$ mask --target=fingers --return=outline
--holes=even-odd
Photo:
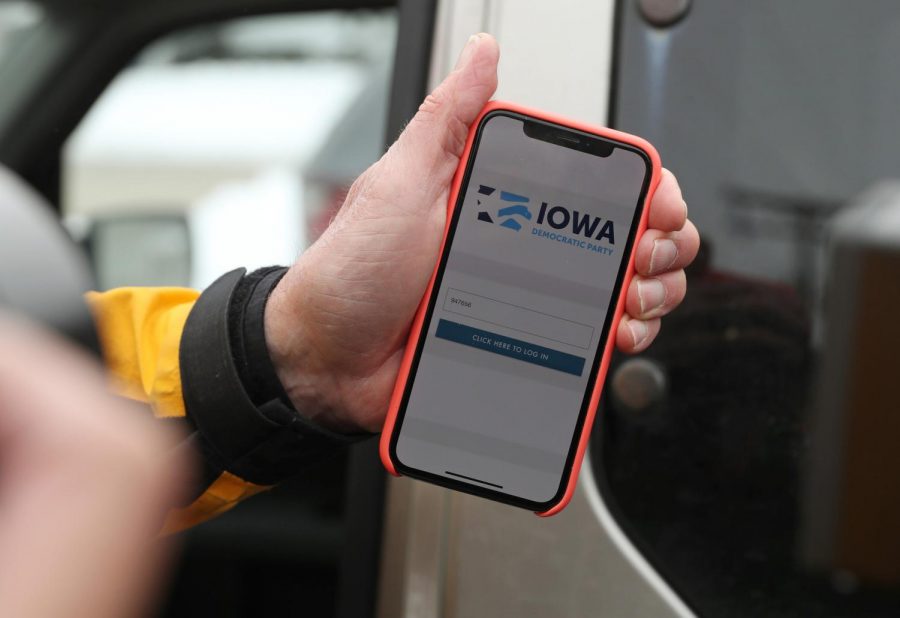
[[[656,276],[646,277],[638,275],[634,277],[627,292],[626,303],[626,310],[630,317],[638,319],[646,320],[662,317],[680,304],[686,294],[686,279],[683,269],[672,272],[667,272]]]
[[[684,270],[696,257],[700,243],[699,233],[693,223],[687,219],[687,206],[676,178],[669,170],[663,168],[661,180],[650,205],[649,225],[638,244],[635,256],[635,267],[637,274],[626,292],[626,314],[620,322],[616,335],[618,348],[627,353],[641,352],[650,345],[659,333],[661,326],[660,318],[670,312],[682,302],[686,293],[686,280]]]
[[[642,351],[648,347],[659,333],[661,326],[661,320],[658,318],[647,320],[636,320],[627,315],[621,319],[617,333],[617,347],[624,352],[629,353],[636,353]]]
[[[617,347],[624,352],[629,353],[641,352],[649,346],[659,333],[661,326],[661,317],[669,313],[683,301],[686,291],[686,280],[684,271],[679,269],[671,272],[666,272],[656,276],[645,277],[636,274],[629,287],[626,298],[626,313],[621,320],[617,333]]]
[[[499,48],[493,36],[483,33],[471,36],[460,56],[454,69],[445,79],[424,101],[401,139],[411,142],[425,151],[438,147],[447,153],[457,156],[462,152],[469,127],[493,94],[497,85],[497,66],[499,59]]]
[[[428,188],[443,192],[452,177],[464,148],[469,128],[495,91],[497,84],[497,66],[499,59],[499,48],[494,38],[487,34],[479,34],[471,37],[461,54],[455,68],[447,77],[426,99],[389,154],[387,164],[395,163],[404,166],[403,173],[419,181],[428,179]],[[401,161],[391,161],[394,157]]]
[[[668,169],[663,169],[661,181],[654,195],[650,206],[649,223],[649,228],[668,232],[681,230],[687,219],[687,205],[683,198],[680,187],[674,175]]]
[[[687,220],[679,231],[665,232],[658,229],[648,229],[641,238],[638,244],[635,257],[635,267],[638,274],[648,276],[683,269],[693,261],[697,254],[700,244],[699,232],[691,221]]]

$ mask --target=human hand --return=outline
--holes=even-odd
[[[109,395],[100,370],[76,351],[35,328],[0,317],[0,616],[115,618],[137,614],[154,582],[164,547],[153,541],[167,506],[174,502],[181,487],[180,462],[165,453],[174,445],[169,435],[134,407]]]
[[[298,410],[323,425],[341,431],[380,431],[414,315],[426,288],[437,259],[445,225],[450,185],[465,145],[469,128],[496,89],[499,49],[494,39],[483,33],[471,38],[453,71],[423,103],[415,117],[385,155],[357,179],[337,217],[320,239],[301,256],[271,295],[266,311],[266,339],[279,378]],[[687,219],[687,209],[675,177],[667,170],[650,205],[649,228],[636,248],[637,274],[627,292],[626,315],[616,334],[618,347],[627,353],[646,349],[660,330],[660,319],[684,299],[686,284],[683,268],[693,260],[700,244],[697,230]]]

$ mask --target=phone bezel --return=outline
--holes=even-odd
[[[653,175],[653,165],[650,156],[638,147],[601,134],[585,131],[512,110],[496,109],[485,114],[480,121],[466,162],[466,166],[459,188],[428,303],[389,441],[388,454],[396,470],[400,474],[466,493],[538,512],[546,511],[560,502],[565,495],[570,480],[579,442],[589,410],[591,397],[596,385],[601,363],[610,335],[610,327],[615,315],[636,237],[644,211],[646,198]],[[609,303],[600,338],[585,389],[579,414],[557,491],[549,501],[538,502],[472,483],[452,479],[406,465],[399,459],[396,450],[409,400],[433,315],[447,263],[485,126],[491,119],[500,116],[507,116],[528,123],[535,123],[592,140],[600,140],[612,144],[613,148],[621,148],[639,155],[645,164],[646,169],[625,246],[624,254]],[[568,144],[556,143],[558,147],[573,148]]]

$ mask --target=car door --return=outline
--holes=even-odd
[[[614,124],[650,138],[679,177],[704,240],[703,255],[689,275],[690,294],[684,306],[669,319],[658,343],[640,358],[660,376],[645,407],[608,399],[605,425],[595,437],[593,462],[605,497],[652,563],[699,616],[894,616],[900,612],[900,564],[898,516],[897,401],[890,386],[899,366],[892,349],[900,342],[898,322],[884,313],[900,289],[899,234],[896,185],[900,150],[895,63],[900,16],[894,3],[744,2],[694,3],[678,22],[662,29],[649,22],[632,3],[622,3]]]

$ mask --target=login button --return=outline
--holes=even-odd
[[[584,358],[487,331],[471,327],[447,320],[441,319],[438,324],[436,335],[439,338],[479,349],[577,376],[582,376],[585,362]]]

